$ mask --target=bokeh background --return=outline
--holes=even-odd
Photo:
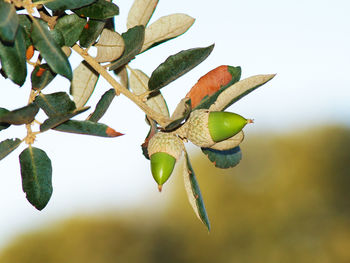
[[[210,235],[196,218],[188,202],[179,170],[173,174],[160,195],[150,173],[148,161],[142,156],[140,145],[148,132],[143,113],[125,98],[117,97],[101,121],[127,135],[113,139],[73,135],[51,131],[39,136],[35,145],[46,151],[52,161],[54,193],[47,207],[41,212],[35,210],[26,200],[21,188],[18,157],[22,147],[0,162],[0,263],[63,262],[309,262],[350,262],[350,109],[349,104],[350,34],[349,1],[318,0],[288,2],[273,0],[227,1],[203,2],[178,0],[174,1],[160,1],[151,21],[170,13],[186,13],[196,18],[196,22],[188,32],[139,56],[131,63],[132,67],[142,69],[148,75],[171,54],[194,47],[203,47],[215,43],[214,52],[200,65],[162,90],[171,112],[178,102],[203,74],[214,68],[224,64],[242,67],[242,78],[257,74],[278,73],[273,80],[231,106],[229,110],[255,119],[255,124],[246,128],[246,138],[242,145],[243,159],[236,168],[224,170],[216,169],[199,150],[189,143],[187,147],[200,185],[212,226]],[[16,87],[8,80],[1,79],[0,106],[11,109],[23,106],[27,100],[30,86]],[[132,0],[117,2],[121,14],[116,19],[117,30],[123,33],[128,10],[132,4]],[[62,90],[69,91],[69,83],[63,79],[57,79],[46,89],[47,93]],[[9,137],[25,137],[25,131],[16,127],[0,132],[0,141]],[[88,104],[93,106],[109,86],[101,80]],[[79,57],[73,54],[73,67],[79,64]]]

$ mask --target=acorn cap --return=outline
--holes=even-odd
[[[188,123],[187,132],[187,138],[193,143],[198,146],[203,147],[209,147],[215,144],[215,142],[212,138],[210,134],[208,125],[209,115],[209,111],[205,109],[200,109],[198,110],[194,110],[191,114],[187,122]]]
[[[183,144],[182,140],[172,133],[158,132],[150,139],[148,146],[148,153],[151,157],[154,153],[161,152],[167,153],[172,156],[177,160],[179,159],[181,155],[184,148],[184,144]]]

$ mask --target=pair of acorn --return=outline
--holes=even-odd
[[[161,191],[163,185],[168,179],[172,173],[176,162],[181,156],[184,146],[183,141],[176,135],[189,140],[196,145],[200,147],[207,147],[209,148],[220,142],[224,141],[236,135],[243,129],[245,125],[253,121],[235,113],[218,111],[200,110],[194,110],[191,114],[188,120],[180,128],[178,132],[159,132],[150,139],[148,146],[148,153],[150,157],[151,166],[151,170],[153,177],[157,183],[159,191]]]

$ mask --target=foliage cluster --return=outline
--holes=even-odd
[[[184,50],[170,56],[154,70],[150,77],[138,69],[133,69],[127,64],[138,55],[168,40],[176,37],[187,31],[195,20],[186,14],[174,14],[162,17],[149,26],[148,23],[157,5],[158,0],[135,0],[127,18],[127,31],[120,34],[114,27],[114,17],[120,13],[117,5],[107,0],[56,0],[44,1],[0,0],[0,54],[2,75],[21,87],[27,78],[27,70],[31,68],[31,90],[28,104],[20,108],[10,110],[0,107],[0,130],[6,129],[13,125],[23,125],[28,133],[25,138],[6,139],[0,143],[0,159],[4,158],[24,142],[28,145],[19,155],[23,189],[29,202],[39,210],[46,206],[52,194],[52,167],[50,159],[43,150],[32,146],[39,134],[52,129],[57,131],[114,138],[123,135],[107,125],[99,122],[116,95],[124,94],[145,113],[151,129],[142,146],[144,155],[148,159],[147,147],[148,141],[159,131],[171,133],[185,141],[187,138],[182,129],[193,111],[203,109],[210,111],[223,111],[241,98],[273,78],[274,75],[258,75],[240,81],[241,68],[236,66],[220,66],[205,74],[180,102],[174,113],[170,116],[165,100],[159,90],[195,67],[207,58],[215,45]],[[184,176],[189,198],[197,215],[210,230],[209,222],[196,178],[192,169],[188,155],[185,150]],[[232,145],[221,150],[202,147],[203,151],[218,168],[226,168],[236,166],[242,157],[239,146],[244,137],[242,132]],[[86,120],[72,119],[91,108],[85,105],[92,94],[100,76],[106,79],[112,87],[101,98]],[[48,94],[45,89],[58,74],[71,81],[70,94],[63,91]],[[83,58],[81,63],[72,71],[69,57],[72,49]],[[40,109],[48,117],[41,121],[36,118]],[[88,51],[93,45],[97,50],[97,55],[93,58]],[[114,75],[120,78],[119,83]]]

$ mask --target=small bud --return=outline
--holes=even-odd
[[[151,171],[154,178],[158,185],[158,190],[161,191],[163,185],[169,178],[173,171],[176,162],[181,155],[184,147],[182,140],[175,135],[171,133],[157,132],[150,140],[148,146],[148,152],[150,157],[151,165]]]

